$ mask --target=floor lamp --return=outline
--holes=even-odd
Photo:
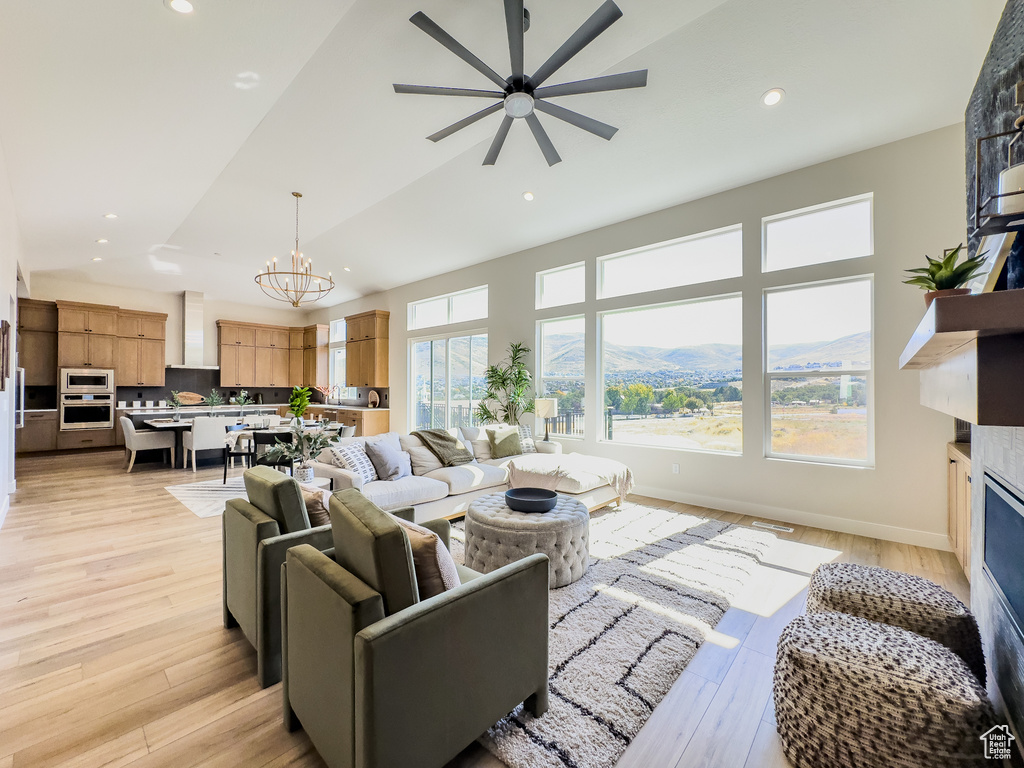
[[[548,419],[556,418],[558,414],[558,400],[554,398],[540,398],[535,400],[535,412],[537,417],[543,419],[545,426],[545,432],[544,441],[549,442]]]

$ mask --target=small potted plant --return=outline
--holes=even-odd
[[[930,306],[933,300],[939,297],[971,294],[970,289],[963,287],[978,274],[985,262],[985,252],[981,253],[958,264],[956,264],[963,246],[962,242],[957,247],[946,252],[942,260],[932,259],[926,255],[928,266],[906,270],[912,276],[903,283],[917,286],[926,291],[925,296],[926,308]]]
[[[304,423],[303,417],[310,404],[310,389],[307,387],[294,387],[289,397],[289,411],[295,417],[297,425],[301,428]]]
[[[239,393],[235,398],[235,404],[242,407],[253,404],[253,399],[249,397],[247,390],[242,389]]]
[[[285,442],[278,440],[276,444],[267,449],[267,457],[274,461],[284,458],[290,459],[293,463],[293,476],[299,483],[310,483],[314,478],[314,469],[309,465],[309,461],[331,445],[331,440],[324,431],[305,431],[302,426],[297,424],[291,428],[293,438],[291,442]]]
[[[172,421],[180,421],[180,410],[183,404],[179,396],[179,391],[172,391],[168,399],[168,404],[173,408]]]
[[[209,395],[204,398],[205,402],[210,409],[210,415],[212,416],[216,407],[224,404],[224,399],[217,389],[212,389]]]

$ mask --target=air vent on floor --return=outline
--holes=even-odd
[[[767,529],[774,531],[781,532],[791,533],[795,530],[793,528],[772,523],[768,523],[759,521],[755,521],[752,526]]]

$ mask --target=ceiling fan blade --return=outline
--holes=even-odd
[[[524,73],[524,15],[523,0],[505,0],[504,4],[513,83],[522,80]]]
[[[418,12],[411,17],[410,21],[460,58],[472,66],[497,85],[503,89],[507,86],[506,81],[485,63],[457,41],[422,12]]]
[[[535,109],[542,111],[555,117],[607,140],[612,138],[618,129],[615,127],[557,105],[539,100],[535,100],[534,105]]]
[[[612,0],[607,0],[538,70],[531,78],[534,87],[538,86],[578,53],[622,16],[622,12]]]
[[[472,89],[414,85],[402,84],[393,84],[395,92],[401,94],[413,94],[432,95],[478,97],[499,98],[504,98],[505,94],[502,92]]]
[[[559,163],[561,159],[554,147],[551,141],[536,115],[532,113],[525,118],[549,166]]]
[[[506,115],[502,121],[484,160],[483,165],[492,167],[495,163],[512,124],[515,120],[510,116]]]
[[[646,87],[648,70],[635,71],[599,77],[539,88],[534,91],[534,97],[539,98],[544,98],[633,88]]]
[[[499,102],[453,124],[427,137],[431,141],[436,142],[447,137],[485,117],[490,114],[503,109],[503,103]]]

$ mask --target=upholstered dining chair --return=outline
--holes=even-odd
[[[175,455],[175,437],[172,431],[162,432],[158,430],[148,430],[140,431],[136,430],[130,418],[123,416],[119,419],[123,431],[126,450],[130,452],[130,458],[128,464],[127,473],[131,472],[136,458],[137,452],[141,450],[170,450],[170,465],[174,467]]]
[[[301,726],[329,768],[387,768],[393,766],[441,768],[493,724],[522,702],[537,717],[548,709],[548,556],[537,553],[485,575],[456,565],[462,585],[421,600],[409,537],[392,515],[412,511],[412,507],[386,514],[353,488],[334,493],[329,503],[333,552],[304,544],[288,548],[281,573],[284,722],[291,731]],[[443,519],[423,523],[448,547],[451,525]]]
[[[204,450],[222,450],[225,444],[225,427],[235,424],[235,417],[223,417],[196,416],[193,421],[191,430],[185,431],[182,436],[182,442],[185,453],[184,467],[188,468],[190,453],[192,458],[192,470],[196,472],[196,452]]]

